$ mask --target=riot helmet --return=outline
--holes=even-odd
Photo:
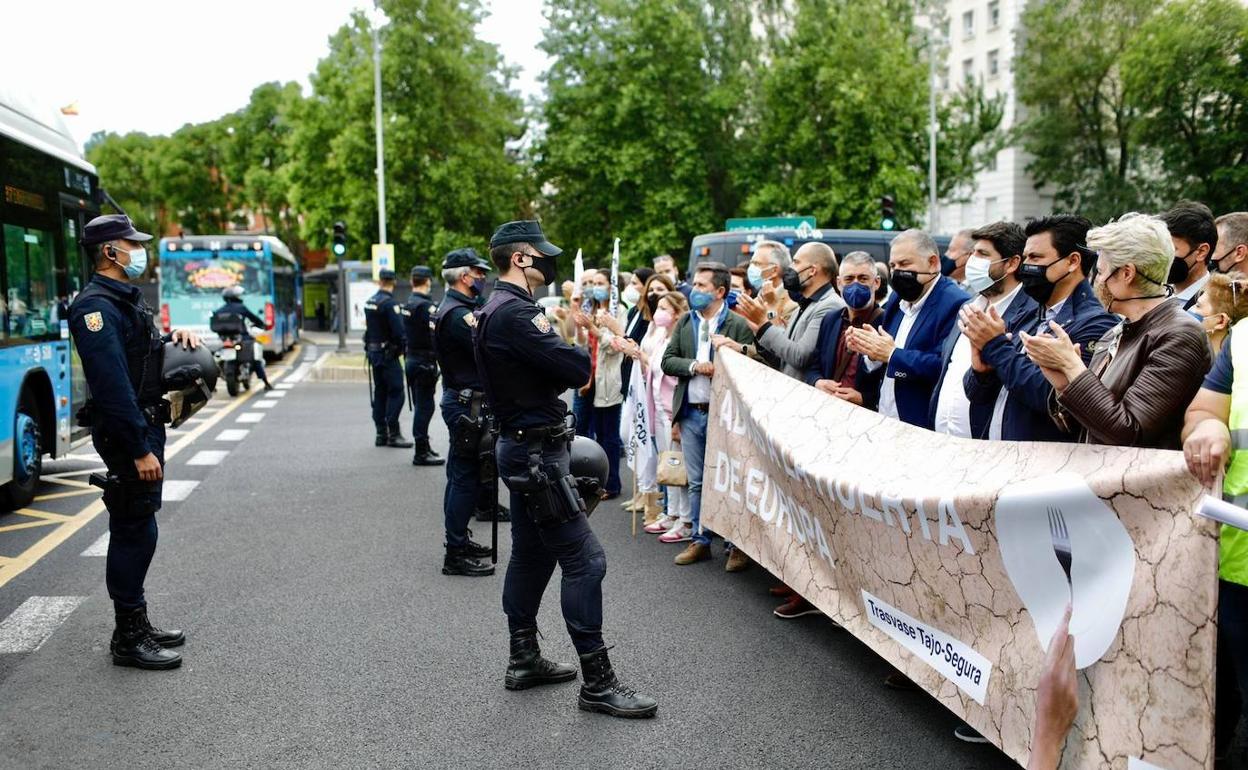
[[[571,445],[570,472],[576,479],[577,490],[584,502],[587,516],[591,514],[601,499],[601,493],[608,478],[609,466],[607,455],[598,443],[588,437],[576,436]]]
[[[193,349],[171,341],[164,344],[162,371],[162,387],[171,406],[171,418],[170,427],[175,428],[181,425],[208,402],[215,388],[219,370],[211,352],[203,344]]]

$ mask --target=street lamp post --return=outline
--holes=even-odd
[[[375,19],[372,24],[374,72],[375,120],[378,212],[379,240],[380,244],[387,244],[384,156],[384,146],[382,108],[381,50],[378,25],[379,21]]]

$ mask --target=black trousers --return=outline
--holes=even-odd
[[[399,428],[399,417],[405,401],[403,370],[397,359],[388,357],[383,352],[370,352],[367,357],[372,368],[373,388],[373,398],[372,415],[376,429],[379,433],[387,430],[397,432]]]
[[[503,588],[503,607],[512,632],[536,627],[541,600],[556,565],[561,569],[561,607],[566,626],[579,655],[602,649],[602,583],[606,573],[606,555],[584,515],[555,526],[539,527],[526,507],[523,496],[513,491],[511,495],[512,550]],[[529,463],[527,445],[502,435],[497,442],[497,461],[501,479],[526,475]],[[568,474],[571,456],[567,445],[544,450],[542,460],[548,474]]]
[[[161,508],[163,481],[145,482],[139,480],[133,458],[118,448],[105,429],[93,430],[93,445],[110,472],[121,481],[105,490],[103,497],[109,516],[110,539],[106,562],[106,587],[117,611],[126,611],[146,606],[144,590],[145,579],[156,549],[158,530],[155,513]],[[146,439],[163,468],[166,437],[164,425],[148,425]]]
[[[412,394],[413,412],[412,437],[418,451],[423,443],[428,441],[428,429],[435,412],[435,393],[439,377],[436,366],[429,360],[418,359],[413,355],[408,355],[405,364],[407,382]]]

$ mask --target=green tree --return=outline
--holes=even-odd
[[[736,182],[742,159],[741,122],[746,85],[745,60],[754,54],[750,40],[748,4],[734,0],[553,0],[547,7],[549,24],[542,48],[555,59],[545,78],[547,93],[542,109],[545,129],[532,151],[537,178],[548,193],[539,206],[554,239],[599,258],[609,254],[612,236],[620,236],[625,264],[640,265],[657,253],[684,249],[696,233],[716,229],[737,210],[741,193]]]
[[[850,228],[878,228],[880,196],[893,195],[902,222],[918,222],[927,205],[929,96],[928,43],[916,28],[907,3],[870,4],[843,0],[798,0],[785,24],[770,33],[769,64],[761,73],[748,194],[743,210],[749,216],[790,212],[815,215],[821,225]],[[979,85],[969,85],[938,104],[938,197],[945,199],[983,167],[1001,141],[1002,100],[985,97]]]
[[[1161,171],[1159,185],[1165,203],[1184,198],[1203,200],[1219,213],[1243,209],[1243,188],[1248,182],[1248,9],[1234,0],[1178,0],[1162,5],[1135,33],[1122,61],[1129,95],[1140,105],[1136,136],[1160,161],[1156,168]]]
[[[109,132],[96,132],[85,145],[85,156],[99,171],[103,187],[134,221],[137,228],[145,232],[162,233],[168,221],[163,202],[154,196],[151,183],[156,146],[168,139],[135,132],[120,135]]]
[[[439,264],[443,252],[468,244],[481,248],[497,223],[516,217],[530,196],[518,157],[508,147],[523,135],[521,102],[507,85],[510,76],[494,47],[476,38],[474,29],[482,10],[476,0],[389,0],[382,4],[390,22],[381,30],[388,239],[395,244],[400,268],[416,264]],[[377,239],[373,113],[373,76],[371,28],[360,13],[330,39],[330,53],[312,77],[313,93],[295,109],[287,167],[293,204],[303,216],[303,235],[312,244],[326,244],[334,220],[348,223],[353,258],[368,258],[367,244]]]
[[[1022,16],[1021,48],[1015,63],[1017,98],[1028,111],[1018,130],[1024,147],[1035,157],[1029,168],[1037,183],[1053,185],[1058,206],[1103,222],[1128,210],[1153,209],[1160,205],[1159,192],[1150,172],[1157,171],[1159,157],[1138,141],[1138,127],[1143,105],[1129,87],[1122,63],[1139,27],[1154,13],[1156,5],[1152,0],[1054,0],[1029,4]]]
[[[232,203],[237,207],[245,207],[261,215],[265,231],[275,234],[289,244],[297,246],[298,224],[290,203],[288,169],[290,139],[294,129],[294,118],[303,96],[297,83],[280,84],[273,82],[263,84],[254,89],[246,107],[224,118],[229,139],[225,150],[224,173],[232,193]]]

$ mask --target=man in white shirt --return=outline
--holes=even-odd
[[[974,231],[972,253],[966,264],[966,285],[977,295],[967,305],[983,310],[990,308],[1013,330],[1035,314],[1037,303],[1021,291],[1018,273],[1026,240],[1023,228],[1011,222],[997,222]],[[941,378],[932,400],[932,428],[939,433],[966,438],[1001,438],[1001,421],[1009,389],[1001,388],[990,410],[973,406],[966,393],[964,381],[977,352],[970,339],[956,327],[943,346]]]

